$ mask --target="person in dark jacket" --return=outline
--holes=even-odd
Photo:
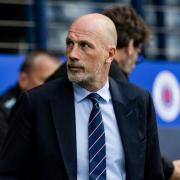
[[[118,80],[128,82],[128,76],[132,71],[135,67],[138,56],[141,51],[142,45],[149,39],[150,33],[149,29],[141,17],[137,15],[134,9],[130,7],[126,6],[117,6],[107,9],[104,13],[104,15],[108,16],[114,23],[116,27],[117,33],[118,35],[117,50],[114,61],[111,64],[109,75],[111,77]],[[178,160],[172,162],[166,158],[162,156],[162,160],[163,168],[166,180],[173,180],[173,178],[180,178],[180,161]],[[59,68],[57,70],[54,74],[46,80],[49,81],[59,78],[66,77],[67,79],[66,63]]]
[[[22,92],[42,84],[47,78],[48,77],[60,66],[60,60],[53,54],[49,52],[42,50],[35,50],[28,53],[28,54],[20,69],[20,71],[18,81],[15,86],[10,87],[6,92],[0,96],[0,149],[2,144],[8,128],[8,119],[11,109],[12,109],[21,93]]]
[[[109,69],[116,51],[117,35],[113,22],[108,17],[96,13],[82,16],[75,20],[69,29],[66,41],[66,48],[68,64],[67,68],[68,80],[60,79],[46,83],[41,86],[26,92],[22,95],[12,112],[10,117],[12,121],[6,140],[0,155],[0,179],[26,179],[28,175],[32,177],[27,179],[44,179],[62,180],[91,179],[91,180],[100,179],[144,180],[164,180],[160,158],[155,112],[150,94],[146,91],[134,85],[108,77]],[[89,98],[91,95],[93,104]]]

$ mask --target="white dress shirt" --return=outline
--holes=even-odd
[[[109,82],[107,82],[103,88],[96,92],[98,94],[102,97],[99,102],[105,130],[106,146],[106,174],[107,180],[125,180],[126,175],[125,168],[125,160],[123,148],[117,123],[112,103],[111,96],[109,89]],[[73,86],[74,90],[75,104],[76,131],[77,147],[77,180],[89,180],[89,169],[88,148],[88,124],[89,118],[92,108],[92,102],[87,97],[91,93],[85,89],[74,83]]]

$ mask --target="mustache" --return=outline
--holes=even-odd
[[[68,62],[67,65],[68,68],[84,68],[84,65],[78,62]]]

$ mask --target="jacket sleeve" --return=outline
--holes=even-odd
[[[164,178],[160,154],[159,144],[157,127],[156,118],[155,112],[151,96],[150,96],[148,92],[147,114],[147,141],[146,156],[145,175],[145,180],[163,180]]]
[[[8,119],[8,115],[4,109],[3,106],[2,108],[0,103],[0,150],[2,145],[2,144],[7,133],[7,127],[8,129],[7,123]]]
[[[13,109],[10,115],[10,122],[8,133],[5,139],[0,155],[0,180],[3,179],[11,180],[24,179],[22,178],[25,173],[27,174],[27,164],[28,166],[31,162],[32,158],[32,120],[30,110],[30,105],[28,95],[27,93],[23,93]]]
[[[174,168],[172,161],[169,160],[163,156],[161,156],[162,164],[165,177],[166,180],[168,180],[171,176],[173,172]]]

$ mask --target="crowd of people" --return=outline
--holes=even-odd
[[[67,63],[62,65],[57,57],[53,54],[46,51],[33,51],[29,53],[20,70],[19,79],[17,85],[9,90],[0,97],[0,146],[1,150],[0,157],[0,179],[12,178],[21,179],[87,179],[92,180],[96,179],[149,180],[161,179],[174,180],[180,179],[180,161],[178,160],[171,162],[160,154],[156,121],[154,108],[150,94],[146,91],[128,82],[128,76],[135,66],[138,56],[142,49],[143,44],[150,38],[150,32],[148,27],[140,16],[138,16],[134,9],[128,6],[116,6],[106,10],[101,14],[95,13],[82,16],[75,20],[70,27],[66,39],[66,51]]]

